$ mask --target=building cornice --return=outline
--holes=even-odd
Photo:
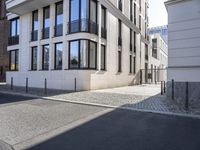
[[[171,5],[172,5],[183,2],[190,1],[192,0],[169,0],[163,3],[165,4],[167,10],[168,10],[168,6]]]

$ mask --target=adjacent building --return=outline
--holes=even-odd
[[[174,92],[175,99],[184,102],[186,95],[186,83],[184,82],[189,82],[189,101],[192,102],[192,100],[200,100],[200,41],[200,12],[200,0],[170,0],[165,2],[168,12],[168,19],[169,25],[168,24],[169,33],[169,38],[168,42],[169,48],[169,55],[168,78],[168,96],[171,97],[172,93],[172,86],[171,82],[174,78],[175,83]]]
[[[44,0],[40,1],[36,0],[7,0],[6,4],[8,12],[7,16],[10,21],[9,45],[7,49],[10,55],[10,61],[9,72],[7,72],[7,83],[10,84],[12,77],[14,85],[21,86],[25,86],[27,77],[29,86],[34,87],[43,88],[46,79],[48,88],[70,90],[87,90],[113,87],[131,85],[140,83],[140,70],[148,66],[148,57],[144,57],[148,54],[148,48],[149,42],[147,38],[148,16],[148,0],[65,0],[61,1],[55,0]]]
[[[9,64],[9,59],[7,49],[8,29],[9,23],[6,17],[6,8],[5,1],[7,0],[0,0],[0,82],[5,82],[6,74],[6,70],[8,70]]]

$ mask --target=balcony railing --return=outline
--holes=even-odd
[[[15,36],[9,37],[8,40],[8,44],[9,46],[14,45],[20,44],[19,43],[19,35],[17,35]]]
[[[36,30],[37,31],[32,31],[31,34],[31,41],[37,41],[38,39],[38,31]]]
[[[118,37],[118,45],[121,46],[122,46],[122,38],[120,37]]]
[[[49,27],[47,28],[42,29],[42,39],[46,39],[49,38],[50,32],[50,28]]]
[[[82,19],[80,20],[76,20],[69,23],[68,28],[69,26],[68,32],[69,34],[73,33],[82,32],[87,32],[95,34],[98,34],[98,24],[94,22],[87,19]]]
[[[55,31],[54,32],[55,37],[62,36],[63,34],[63,24],[59,24],[60,25],[56,25],[54,28]]]
[[[106,28],[103,28],[102,26],[101,31],[101,37],[106,39],[107,37],[107,32]]]

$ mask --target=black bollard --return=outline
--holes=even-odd
[[[189,84],[190,83],[186,82],[186,89],[185,93],[186,91],[185,104],[185,109],[188,110],[189,108]]]
[[[77,81],[75,77],[74,82],[74,90],[76,93],[77,89]]]
[[[174,100],[174,79],[172,79],[172,100]]]
[[[13,77],[11,77],[11,90],[13,90]]]

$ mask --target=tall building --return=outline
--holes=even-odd
[[[179,102],[184,102],[186,95],[186,83],[184,82],[189,82],[189,101],[191,102],[196,100],[199,101],[200,95],[200,37],[200,13],[199,15],[200,9],[200,0],[170,0],[165,2],[168,12],[168,16],[169,16],[168,20],[169,24],[168,28],[169,30],[169,41],[168,39],[169,47],[169,55],[168,78],[168,96],[171,97],[172,93],[172,86],[171,82],[173,78],[175,82],[174,93],[175,99]]]
[[[8,30],[9,22],[7,21],[6,14],[6,8],[5,1],[7,0],[0,0],[0,82],[5,82],[6,72],[7,69],[8,71],[8,67],[9,65],[7,48]]]
[[[145,56],[148,55],[148,46],[149,42],[147,39],[148,15],[148,0],[65,0],[61,1],[55,0],[47,0],[43,1],[31,0],[33,1],[25,0],[20,1],[16,0],[9,0],[6,2],[8,13],[8,18],[11,24],[8,50],[10,54],[10,70],[7,74],[7,83],[10,83],[12,77],[14,85],[21,86],[25,86],[26,77],[29,81],[29,86],[43,88],[45,79],[46,79],[48,88],[57,89],[74,90],[75,87],[78,90],[85,90],[106,88],[136,84],[140,84],[140,69],[144,68],[148,61]]]

